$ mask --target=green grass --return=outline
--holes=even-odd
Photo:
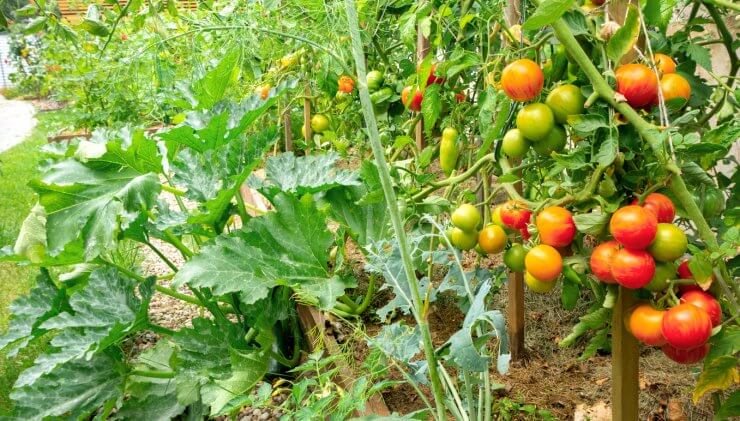
[[[36,196],[28,185],[29,181],[38,175],[37,165],[42,157],[38,147],[46,143],[46,136],[64,115],[63,111],[37,114],[38,124],[28,140],[0,154],[0,246],[13,244],[21,224],[36,200]],[[36,269],[0,262],[0,332],[4,332],[8,324],[10,303],[19,296],[27,293],[33,285]],[[8,395],[19,373],[32,363],[39,351],[40,345],[29,347],[14,358],[7,358],[4,352],[0,352],[0,412],[10,409],[11,403]]]

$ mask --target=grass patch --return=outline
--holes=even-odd
[[[64,110],[37,114],[38,124],[29,138],[24,142],[0,154],[0,218],[0,246],[13,244],[22,223],[29,211],[36,201],[36,196],[27,183],[39,174],[37,166],[42,156],[38,148],[46,142],[47,134],[53,130],[64,116]],[[10,302],[19,296],[27,293],[33,285],[36,272],[35,268],[22,267],[7,263],[0,263],[0,332],[5,332],[8,324]],[[0,352],[0,412],[10,409],[11,403],[8,395],[19,373],[33,362],[40,349],[40,345],[33,344],[13,358],[7,358],[4,352]]]

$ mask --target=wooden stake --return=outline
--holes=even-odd
[[[313,140],[313,135],[311,127],[311,107],[310,96],[311,94],[309,84],[307,83],[304,89],[304,125],[306,146],[306,150],[307,154],[310,149],[311,144]]]
[[[618,299],[614,309],[612,321],[612,421],[633,421],[638,420],[639,414],[639,346],[637,340],[628,332],[624,323],[624,318],[628,311],[637,302],[633,291],[620,286]]]
[[[429,53],[430,47],[429,39],[423,36],[422,31],[417,26],[417,62],[421,63]],[[416,126],[416,130],[415,134],[417,149],[422,150],[426,146],[426,142],[424,137],[423,126],[423,119],[420,119]]]
[[[292,127],[290,110],[286,110],[283,115],[284,136],[285,142],[285,151],[287,152],[293,150]]]

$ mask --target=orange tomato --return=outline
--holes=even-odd
[[[670,73],[675,73],[676,69],[676,64],[673,59],[669,56],[664,54],[658,53],[654,55],[655,64],[658,70],[664,75]]]
[[[518,59],[506,66],[503,70],[501,80],[502,87],[506,95],[510,98],[516,101],[528,101],[537,97],[541,92],[544,82],[544,75],[538,64],[531,60],[527,59]]]
[[[483,250],[487,253],[492,254],[500,253],[505,247],[507,243],[507,236],[504,230],[500,226],[493,224],[489,224],[482,229],[479,233],[478,239],[478,243]]]
[[[648,345],[656,346],[660,346],[666,343],[666,340],[661,332],[662,322],[665,311],[659,310],[647,303],[643,303],[636,306],[632,311],[629,317],[629,329],[635,338]]]
[[[617,91],[625,97],[630,106],[638,108],[648,106],[654,103],[658,93],[658,81],[654,72],[646,66],[642,64],[631,63],[618,67],[615,72],[617,84]]]
[[[351,77],[344,75],[339,78],[338,85],[338,90],[345,93],[350,93],[353,91],[354,87],[354,81]]]
[[[590,268],[593,275],[603,282],[608,283],[616,283],[616,282],[611,273],[611,267],[614,256],[619,249],[619,243],[614,240],[610,240],[601,244],[593,249],[590,259]]]
[[[270,86],[268,85],[260,85],[256,90],[260,97],[260,98],[264,100],[268,98],[270,90]]]
[[[544,244],[556,247],[562,247],[566,246],[572,242],[576,233],[576,227],[571,213],[563,207],[556,206],[552,206],[544,209],[537,215],[535,223],[540,235],[540,241]]]
[[[687,80],[677,73],[670,73],[665,75],[661,78],[660,85],[661,91],[666,102],[676,98],[681,98],[688,102],[691,94],[691,88]]]
[[[525,258],[525,267],[528,273],[540,281],[553,281],[561,274],[563,265],[562,257],[554,247],[542,244],[532,248],[527,254]]]
[[[511,228],[519,230],[525,228],[531,217],[531,212],[524,203],[516,200],[510,200],[502,205],[500,213],[502,222]]]

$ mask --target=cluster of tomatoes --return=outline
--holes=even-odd
[[[568,116],[580,114],[584,111],[585,99],[577,86],[570,84],[565,84],[553,88],[547,97],[545,103],[535,102],[522,107],[516,118],[516,127],[508,131],[505,135],[502,142],[502,152],[512,158],[522,158],[531,147],[539,154],[548,155],[552,152],[559,152],[565,147],[567,139],[566,132],[563,125],[567,123]],[[531,101],[540,95],[544,82],[544,73],[537,63],[528,59],[518,59],[507,65],[503,70],[501,77],[501,87],[506,95],[513,100],[522,102]]]
[[[442,85],[445,81],[445,79],[437,74],[437,63],[431,65],[430,71],[425,84],[423,87],[409,86],[404,87],[401,93],[401,98],[403,105],[412,111],[417,112],[421,111],[422,102],[424,97],[424,87],[436,84]]]
[[[689,82],[682,76],[676,73],[676,64],[669,56],[662,54],[655,54],[655,66],[661,76],[659,81],[655,71],[643,64],[637,63],[625,64],[616,69],[615,73],[617,85],[617,92],[624,96],[629,105],[635,108],[648,109],[658,104],[660,91],[665,102],[677,102],[682,106],[690,99],[691,89]]]
[[[675,216],[675,208],[670,199],[659,193],[648,194],[641,205],[636,201],[617,210],[611,217],[609,228],[613,239],[599,244],[593,251],[590,258],[591,273],[604,283],[615,283],[630,289],[643,289],[663,296],[657,303],[677,301],[670,280],[677,278],[676,261],[684,256],[688,242],[684,232],[672,223]],[[681,296],[676,305],[664,310],[648,302],[639,303],[630,313],[625,323],[636,338],[647,345],[660,346],[667,357],[681,363],[694,363],[700,361],[708,352],[707,341],[711,335],[713,327],[721,322],[721,309],[716,299],[695,285],[679,287]],[[679,267],[680,278],[692,278],[685,260]]]

